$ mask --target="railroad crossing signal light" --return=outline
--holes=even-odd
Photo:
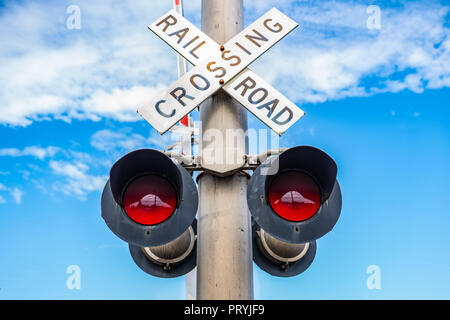
[[[249,182],[247,193],[247,200],[253,221],[253,245],[254,261],[264,270],[274,275],[286,277],[299,274],[308,268],[314,259],[316,248],[316,240],[332,230],[340,215],[342,203],[341,191],[336,178],[337,174],[337,166],[333,159],[321,150],[307,146],[300,146],[291,148],[277,156],[269,158],[256,169]]]
[[[141,269],[150,274],[161,277],[172,277],[182,275],[193,269],[196,264],[196,222],[195,218],[198,204],[198,193],[191,175],[180,165],[175,163],[163,153],[150,149],[141,149],[130,153],[118,160],[113,166],[110,172],[110,177],[105,186],[102,196],[102,215],[107,225],[116,236],[129,243],[130,252],[135,262]]]

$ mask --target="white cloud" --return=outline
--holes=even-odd
[[[52,187],[54,192],[61,192],[78,198],[82,200],[86,199],[87,193],[100,190],[103,186],[108,176],[102,175],[94,175],[89,173],[89,166],[98,167],[101,160],[97,159],[86,153],[73,150],[65,150],[58,147],[50,146],[45,148],[33,146],[29,146],[22,149],[12,148],[6,148],[0,149],[0,156],[9,156],[13,157],[32,156],[41,160],[50,159],[49,165],[51,170],[51,173],[65,178],[64,182],[48,183],[46,178],[40,178],[48,172],[33,164],[26,165],[32,170],[27,170],[17,169],[16,172],[21,175],[23,179],[31,182],[39,189],[45,193],[50,194],[54,193],[49,191]],[[4,191],[10,193],[16,203],[21,203],[23,192],[17,187],[11,188],[0,183],[0,191]],[[104,167],[100,165],[103,171]],[[58,160],[61,158],[65,160]],[[58,154],[58,157],[54,156]]]
[[[167,134],[162,136],[154,132],[147,138],[139,134],[133,133],[129,133],[129,130],[118,132],[105,129],[98,131],[91,136],[91,145],[96,149],[110,153],[116,151],[122,153],[141,148],[164,148],[170,142],[178,141],[177,135],[173,134]]]
[[[20,204],[22,201],[23,192],[20,189],[16,187],[12,189],[11,188],[10,192],[14,200],[17,204]]]
[[[65,8],[57,1],[37,4],[32,2],[10,3],[0,17],[1,40],[0,59],[2,70],[0,77],[0,123],[25,126],[35,121],[59,119],[69,122],[73,119],[97,121],[108,118],[124,121],[135,121],[141,118],[134,113],[137,108],[176,78],[175,52],[145,27],[171,8],[171,1],[121,1],[112,6],[105,0],[81,2],[81,30],[67,30]],[[450,87],[450,32],[445,23],[449,8],[436,2],[403,2],[396,7],[381,7],[381,30],[369,30],[365,24],[369,16],[366,11],[367,7],[359,2],[332,2],[281,0],[275,4],[278,8],[300,23],[300,28],[284,39],[252,66],[261,76],[271,82],[291,99],[303,102],[322,102],[327,100],[405,90],[420,93],[427,89]],[[269,1],[246,1],[246,19],[247,25],[274,5]],[[184,4],[189,19],[199,24],[200,0]]]
[[[60,148],[52,146],[47,147],[43,148],[35,146],[29,146],[21,150],[16,148],[6,148],[0,149],[0,156],[8,156],[15,157],[28,156],[32,156],[41,160],[42,160],[48,157],[53,157],[56,153],[60,151]]]
[[[91,145],[95,148],[99,150],[109,152],[118,149],[132,150],[144,146],[146,139],[142,135],[136,134],[128,134],[112,131],[107,129],[98,131],[92,135],[91,140]]]
[[[1,183],[0,184],[0,191],[10,192],[9,193],[17,204],[20,204],[22,201],[23,191],[16,187],[12,188],[8,187]],[[0,195],[0,203],[5,203],[6,201],[3,195]]]
[[[102,190],[108,178],[106,175],[92,175],[87,173],[89,167],[85,164],[81,162],[76,162],[72,163],[64,161],[50,161],[49,165],[55,174],[65,177],[66,180],[62,186],[55,186],[67,195],[76,197],[81,200],[85,200],[88,193]]]
[[[18,172],[23,176],[21,177],[25,180],[29,180],[30,176],[31,176],[31,172],[26,170],[18,170]]]
[[[67,30],[65,22],[67,15],[65,9],[57,0],[44,4],[36,4],[32,2],[25,2],[21,4],[9,4],[0,17],[1,40],[0,59],[2,70],[0,77],[0,123],[25,126],[34,121],[56,118],[68,121],[75,119],[99,121],[103,116],[121,121],[133,121],[137,119],[135,111],[143,101],[150,98],[161,82],[168,84],[176,77],[175,56],[168,47],[155,45],[160,40],[153,36],[146,26],[170,8],[170,4],[152,3],[121,2],[111,6],[108,1],[80,2],[82,22],[81,30]]]
[[[450,29],[444,25],[450,7],[445,7],[433,2],[425,4],[405,3],[403,8],[382,8],[382,26],[380,30],[368,30],[365,23],[368,16],[364,5],[329,2],[323,3],[315,2],[314,7],[297,6],[290,15],[302,25],[301,31],[296,32],[294,36],[297,40],[280,43],[268,54],[268,58],[256,64],[255,70],[275,84],[291,98],[306,102],[322,102],[326,100],[357,96],[366,96],[382,92],[396,92],[407,89],[420,94],[425,89],[450,86]]]
[[[100,114],[121,121],[135,121],[141,118],[136,112],[137,106],[141,106],[153,96],[164,89],[164,87],[160,85],[155,88],[151,87],[135,86],[129,89],[120,89],[116,88],[112,92],[108,93],[102,90],[99,90],[93,93],[90,98],[84,101],[83,106],[85,113]]]

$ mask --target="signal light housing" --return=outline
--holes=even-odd
[[[342,198],[340,188],[336,178],[337,174],[337,167],[332,158],[319,149],[307,146],[300,146],[289,149],[277,156],[273,156],[262,163],[254,172],[249,182],[247,193],[247,201],[252,217],[253,260],[262,269],[272,275],[282,277],[288,277],[295,276],[305,271],[313,262],[316,252],[316,239],[322,237],[332,229],[339,218],[342,204]]]
[[[121,239],[129,243],[130,252],[134,260],[140,268],[150,274],[162,277],[174,277],[188,272],[195,267],[196,254],[194,248],[196,236],[196,224],[195,217],[198,205],[198,195],[196,186],[190,174],[180,165],[175,163],[163,153],[152,149],[141,149],[127,154],[116,162],[111,169],[109,179],[103,191],[101,204],[102,210],[102,216],[110,230]],[[176,256],[166,256],[168,251]],[[161,261],[165,262],[161,268]]]
[[[113,233],[126,242],[143,247],[151,247],[165,244],[180,236],[192,223],[196,215],[198,204],[198,196],[196,187],[190,174],[180,165],[173,162],[169,157],[158,151],[150,149],[141,149],[130,153],[118,160],[113,166],[110,172],[110,177],[104,189],[102,197],[102,216]],[[129,204],[124,196],[129,188],[133,188],[133,184],[141,178],[149,175],[158,176],[158,181],[162,182],[165,189],[169,183],[176,192],[176,205],[174,211],[164,220],[158,218],[158,223],[145,225],[139,219],[135,220],[126,212],[124,205]],[[149,188],[155,190],[155,185]]]
[[[316,148],[307,146],[299,146],[287,150],[279,155],[269,158],[255,170],[249,182],[247,193],[247,200],[249,209],[256,224],[273,236],[288,243],[308,243],[321,237],[330,231],[334,226],[339,218],[342,204],[342,198],[340,188],[336,178],[337,174],[337,167],[332,158],[322,151]],[[277,212],[270,201],[271,194],[280,193],[276,190],[271,192],[271,187],[285,190],[292,189],[287,197],[292,197],[292,192],[295,192],[297,196],[304,201],[296,207],[306,209],[305,202],[309,202],[314,207],[303,212],[294,213],[293,206],[284,205],[285,211],[293,211],[286,213]],[[317,210],[314,209],[320,197],[320,204]],[[288,181],[290,175],[293,181]],[[316,194],[318,188],[320,196]],[[279,200],[283,196],[278,195]],[[295,218],[286,219],[292,216]],[[303,190],[304,194],[299,193]]]

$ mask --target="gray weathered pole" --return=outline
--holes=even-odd
[[[253,299],[252,247],[250,218],[246,200],[247,176],[239,171],[238,166],[248,149],[245,135],[240,133],[247,131],[247,115],[245,109],[224,92],[220,91],[200,106],[202,160],[213,172],[215,167],[220,174],[201,173],[198,180],[200,196],[198,217],[197,262],[197,299]],[[218,43],[223,44],[243,29],[243,0],[202,0],[202,30]],[[223,139],[222,143],[215,142],[214,153],[209,153],[206,160],[205,147],[211,148],[210,135],[211,131],[216,139]],[[230,163],[230,159],[235,159],[234,163]]]

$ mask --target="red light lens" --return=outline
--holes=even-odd
[[[319,187],[310,176],[301,172],[293,171],[288,171],[274,178],[269,189],[269,202],[273,210],[281,217],[287,220],[297,222],[306,220],[312,217],[319,209],[321,201],[321,193]]]
[[[174,187],[165,179],[156,175],[146,175],[136,179],[129,185],[125,191],[123,199],[123,204],[125,211],[130,218],[136,222],[145,225],[154,225],[164,221],[175,211],[177,200],[177,196]]]

